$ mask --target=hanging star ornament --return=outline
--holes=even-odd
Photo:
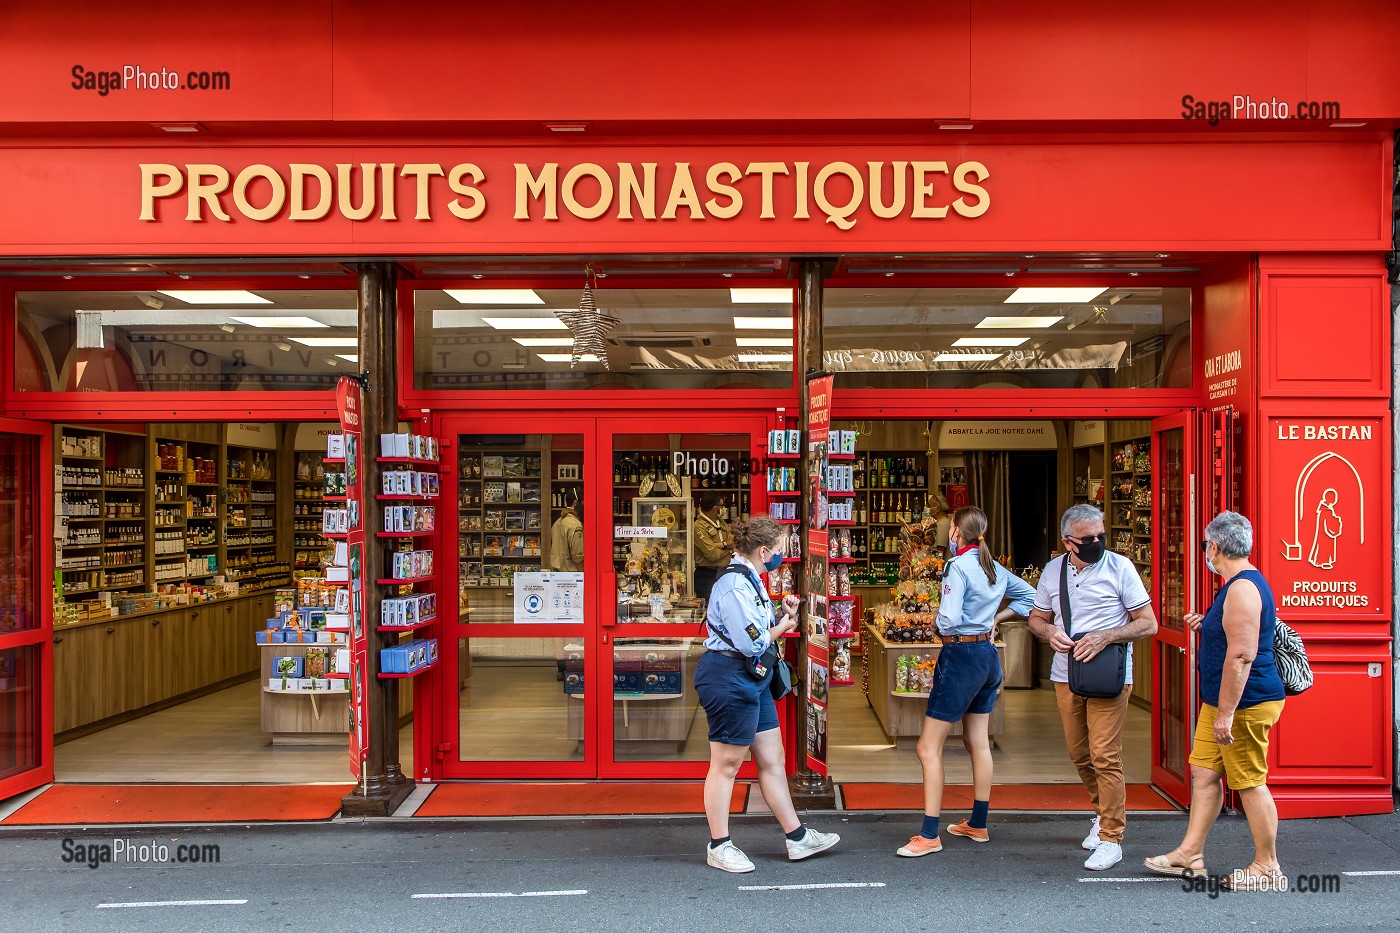
[[[556,316],[563,322],[571,333],[573,339],[571,359],[571,369],[577,366],[587,354],[593,354],[606,370],[610,369],[604,337],[620,323],[620,319],[602,312],[597,308],[593,293],[593,273],[590,267],[586,272],[586,278],[578,310],[556,312]]]

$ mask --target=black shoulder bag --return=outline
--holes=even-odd
[[[1117,698],[1125,687],[1128,645],[1124,643],[1110,643],[1089,661],[1078,661],[1071,652],[1067,655],[1068,669],[1068,685],[1072,693],[1083,698]],[[1072,631],[1068,578],[1069,558],[1067,554],[1062,561],[1059,596],[1064,627],[1067,634],[1074,642],[1085,635],[1075,636]]]
[[[769,689],[774,701],[779,700],[796,690],[796,673],[793,665],[781,656],[776,643],[770,643],[769,647],[760,655],[747,658],[746,670],[755,680],[762,681],[772,672]],[[744,566],[732,563],[719,571],[716,580],[729,573],[741,573],[752,583],[761,601],[760,583]],[[707,612],[706,627],[737,653],[737,647],[723,630],[710,624]]]

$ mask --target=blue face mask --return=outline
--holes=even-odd
[[[764,567],[767,572],[774,572],[781,566],[783,559],[783,554],[774,551],[764,563]]]

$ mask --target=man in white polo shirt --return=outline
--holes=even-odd
[[[1061,518],[1061,534],[1067,553],[1050,561],[1041,575],[1028,626],[1056,650],[1051,672],[1069,754],[1090,796],[1097,816],[1081,847],[1093,851],[1084,864],[1090,870],[1106,870],[1122,860],[1121,844],[1126,824],[1126,789],[1122,761],[1122,735],[1132,683],[1132,641],[1156,633],[1158,623],[1137,569],[1126,556],[1107,550],[1103,513],[1092,505],[1080,504],[1067,509]],[[1079,661],[1087,661],[1114,642],[1128,644],[1126,682],[1118,697],[1104,699],[1079,697],[1069,689],[1068,653],[1072,651]],[[1066,634],[1060,597],[1061,563],[1069,561],[1067,576],[1072,639]]]

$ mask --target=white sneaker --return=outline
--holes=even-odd
[[[1102,840],[1095,848],[1092,855],[1085,861],[1084,866],[1088,870],[1102,871],[1110,868],[1122,861],[1122,850],[1119,844]]]
[[[730,873],[745,873],[754,871],[755,867],[748,857],[731,841],[727,841],[716,847],[706,847],[707,864],[711,866]]]
[[[804,859],[834,847],[840,840],[839,835],[834,833],[824,833],[808,828],[804,836],[799,841],[785,840],[789,859],[795,861]]]
[[[1101,841],[1099,837],[1100,827],[1100,817],[1096,816],[1093,820],[1091,830],[1081,843],[1081,847],[1086,850],[1092,851],[1098,846]]]

